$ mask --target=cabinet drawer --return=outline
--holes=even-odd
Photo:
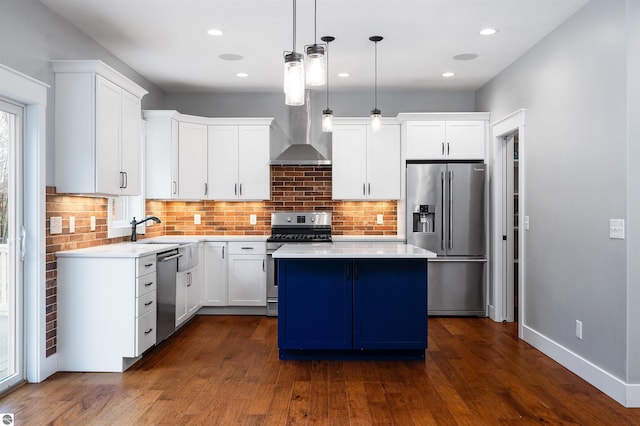
[[[255,242],[229,242],[229,254],[266,254],[266,242],[257,241]]]
[[[156,254],[151,255],[139,258],[137,266],[136,276],[140,277],[141,276],[156,271]]]
[[[136,299],[136,317],[140,317],[146,314],[151,311],[155,311],[156,307],[156,301],[157,295],[155,291],[146,294]]]
[[[154,308],[153,310],[140,317],[137,319],[136,338],[136,354],[141,355],[146,350],[156,343],[156,311]]]
[[[155,291],[157,287],[157,276],[155,272],[138,277],[136,280],[137,284],[136,289],[136,297],[142,296],[152,291]]]

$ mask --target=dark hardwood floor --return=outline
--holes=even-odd
[[[0,399],[0,413],[15,413],[17,425],[137,425],[141,424],[266,425],[302,424],[350,425],[501,425],[540,423],[570,425],[640,425],[640,409],[626,409],[532,347],[516,338],[516,325],[495,323],[488,319],[468,318],[429,318],[429,344],[426,361],[279,361],[277,353],[277,318],[230,316],[198,316],[168,341],[153,350],[125,373],[58,373],[39,384],[28,384]]]

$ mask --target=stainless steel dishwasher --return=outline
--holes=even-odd
[[[156,344],[158,344],[170,336],[175,330],[176,300],[176,276],[178,269],[178,259],[184,255],[176,249],[167,251],[157,254],[157,321]]]

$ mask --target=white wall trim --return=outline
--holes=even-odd
[[[40,382],[57,371],[57,354],[46,358],[46,277],[45,273],[46,255],[45,233],[46,187],[46,110],[48,85],[10,68],[0,64],[0,95],[25,105],[25,127],[23,152],[24,162],[29,167],[24,167],[24,223],[27,231],[24,280],[25,290],[25,338],[26,374],[28,382]]]
[[[536,331],[525,325],[523,328],[523,340],[530,344],[601,391],[619,403],[628,408],[636,408],[640,407],[640,385],[626,383],[582,357]]]

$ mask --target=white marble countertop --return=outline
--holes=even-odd
[[[378,242],[403,243],[406,239],[393,235],[332,235],[332,242]]]
[[[401,243],[351,242],[339,242],[337,243],[288,244],[286,244],[273,253],[273,258],[296,258],[305,259],[320,258],[324,259],[329,258],[356,258],[360,259],[367,258],[435,258],[436,254],[430,251],[411,245]]]
[[[198,235],[186,235],[182,236],[178,235],[168,236],[155,237],[147,239],[142,239],[138,242],[153,241],[153,242],[186,243],[190,243],[205,242],[209,241],[214,242],[227,241],[231,242],[238,241],[247,241],[256,242],[265,241],[269,237],[266,235]]]
[[[56,257],[123,257],[136,258],[154,254],[175,248],[180,244],[175,243],[159,244],[147,244],[140,242],[126,242],[124,243],[110,244],[80,249],[57,252]]]

